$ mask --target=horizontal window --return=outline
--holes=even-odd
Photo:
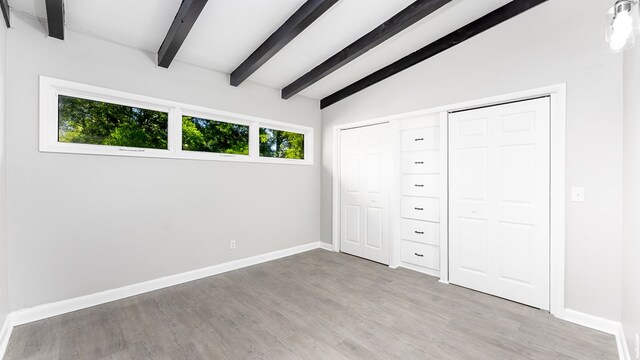
[[[191,116],[182,116],[182,149],[186,151],[193,151],[217,153],[245,155],[249,155],[249,126],[224,122],[215,121]]]
[[[58,100],[58,141],[66,143],[88,144],[156,149],[167,149],[168,139],[168,113],[98,101],[68,96],[59,95]]]
[[[304,135],[305,134],[260,127],[260,157],[295,159],[304,159]]]
[[[186,159],[296,164],[313,165],[313,132],[312,128],[158,99],[40,76],[40,151],[49,152]]]

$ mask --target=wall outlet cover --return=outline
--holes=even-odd
[[[571,190],[571,201],[576,202],[584,202],[585,200],[585,188],[581,187],[572,187]]]
[[[229,246],[230,250],[234,250],[236,247],[236,242],[235,240],[231,240],[229,244]]]

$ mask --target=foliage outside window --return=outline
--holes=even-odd
[[[192,151],[218,153],[244,155],[249,155],[249,126],[231,123],[215,121],[191,116],[182,116],[182,149],[186,151]]]
[[[277,158],[294,159],[304,159],[304,134],[261,127],[259,131],[260,147],[260,156],[263,157]]]
[[[68,143],[87,144],[155,149],[167,149],[168,129],[168,113],[135,107],[60,95],[58,99],[58,142]]]
[[[162,158],[313,165],[313,128],[309,127],[197,106],[53,78],[40,75],[39,134],[39,148],[40,152]]]

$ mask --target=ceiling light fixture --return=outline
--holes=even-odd
[[[623,51],[633,46],[635,41],[635,35],[640,31],[639,24],[638,0],[617,0],[614,5],[607,11],[607,41],[612,51],[617,52]]]

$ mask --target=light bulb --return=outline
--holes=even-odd
[[[625,37],[628,37],[632,33],[633,29],[633,19],[629,11],[622,11],[615,15],[614,20],[612,24],[613,32],[615,33],[619,33]]]
[[[623,49],[626,45],[628,38],[629,37],[625,37],[618,34],[613,34],[610,39],[610,48],[614,51],[619,51]]]
[[[612,30],[610,41],[610,46],[613,51],[619,51],[623,49],[626,45],[627,41],[633,32],[633,18],[629,11],[621,11],[615,15],[614,19],[611,26]]]

